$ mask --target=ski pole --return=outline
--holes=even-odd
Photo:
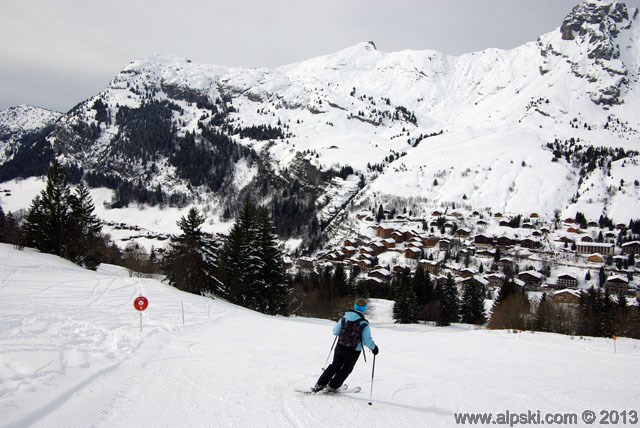
[[[338,338],[338,336],[336,336],[334,340],[328,355],[323,368],[322,367],[323,372],[327,366],[328,362],[335,345]]]
[[[371,406],[372,404],[372,398],[373,386],[375,367],[376,356],[374,353],[373,357],[372,370],[371,380],[370,399],[368,404]]]

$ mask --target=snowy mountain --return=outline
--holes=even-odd
[[[638,340],[562,336],[553,334],[476,329],[463,325],[440,328],[422,324],[400,325],[391,323],[389,301],[373,301],[367,313],[374,339],[380,348],[372,371],[372,355],[359,360],[347,383],[363,387],[361,393],[342,396],[308,396],[293,391],[315,383],[332,343],[332,321],[295,317],[289,318],[265,316],[237,306],[180,291],[154,279],[132,277],[122,268],[102,264],[98,272],[88,271],[56,257],[0,244],[0,405],[1,427],[212,427],[335,427],[355,418],[369,427],[455,427],[455,413],[492,412],[495,419],[506,413],[574,414],[574,423],[555,424],[585,426],[580,414],[588,408],[601,418],[601,411],[616,411],[616,417],[624,426],[636,416],[640,385],[635,369],[640,363],[640,348]],[[147,298],[150,306],[139,316],[132,304],[140,294]]]
[[[271,203],[283,221],[275,226],[284,237],[315,237],[323,230],[355,215],[356,210],[403,204],[419,214],[434,206],[461,205],[472,209],[529,215],[533,211],[549,219],[558,213],[572,217],[579,210],[595,221],[603,214],[625,224],[640,211],[639,165],[640,121],[635,108],[640,103],[640,21],[637,11],[618,1],[591,0],[576,6],[557,29],[513,50],[490,49],[456,57],[433,51],[380,52],[372,42],[361,43],[335,53],[275,69],[242,69],[192,63],[187,59],[157,55],[127,65],[103,92],[83,102],[59,119],[47,139],[53,152],[77,177],[84,176],[92,186],[116,189],[111,201],[113,208],[125,207],[131,199],[150,204],[165,203],[181,206],[194,201],[218,222],[232,219],[239,200],[248,195],[263,203]],[[13,178],[0,165],[0,178]]]
[[[37,107],[26,105],[20,105],[0,112],[0,155],[0,161],[3,163],[12,158],[13,153],[20,146],[36,139],[38,134],[47,133],[45,130],[63,115],[60,113]]]

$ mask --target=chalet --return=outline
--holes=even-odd
[[[510,222],[505,220],[501,220],[499,223],[499,226],[504,227],[510,227]]]
[[[384,243],[380,241],[375,241],[371,243],[370,242],[370,247],[373,249],[374,255],[378,255],[384,252],[386,248],[385,247]]]
[[[576,252],[579,254],[585,254],[598,253],[604,255],[612,255],[614,251],[614,244],[610,243],[584,242],[578,242],[576,245]]]
[[[550,231],[548,228],[544,227],[540,229],[540,232],[547,235],[551,232]]]
[[[349,246],[354,247],[358,246],[358,242],[354,239],[351,239],[349,238],[345,240],[343,246]]]
[[[632,254],[636,255],[640,254],[640,241],[630,241],[632,242],[628,242],[621,245],[623,253],[626,254]]]
[[[345,254],[340,251],[334,251],[326,256],[326,260],[333,263],[335,262],[342,261],[345,259]]]
[[[572,226],[570,226],[567,228],[567,232],[570,233],[578,233],[579,231],[580,230]]]
[[[498,212],[499,213],[495,213],[494,216],[496,218],[502,218],[502,214]]]
[[[353,264],[358,266],[361,270],[367,270],[371,269],[372,265],[372,264],[371,260],[367,259],[358,259],[360,260],[353,261]]]
[[[591,263],[595,263],[600,264],[604,263],[605,260],[604,260],[603,256],[597,253],[592,253],[594,254],[589,254],[587,257],[587,261]]]
[[[460,219],[464,217],[462,213],[455,211],[451,213],[451,216],[456,217],[454,218]]]
[[[542,232],[537,230],[532,231],[532,236],[537,237],[538,237],[542,236]]]
[[[592,228],[596,228],[600,226],[599,225],[598,223],[594,221],[590,221],[589,223],[588,221],[588,227]]]
[[[574,241],[571,239],[565,236],[563,236],[559,238],[558,241],[559,242],[566,244],[572,244]]]
[[[432,216],[437,217],[441,217],[443,215],[439,210],[438,212],[437,210],[432,212]]]
[[[480,250],[475,253],[476,257],[479,257],[492,259],[495,257],[495,253],[491,251],[484,249],[486,250]]]
[[[407,245],[408,247],[423,248],[424,246],[422,239],[415,237],[410,239]]]
[[[297,262],[298,266],[304,269],[313,269],[314,267],[314,260],[308,257],[300,257]]]
[[[384,239],[390,237],[392,232],[396,229],[388,228],[384,227],[380,225],[376,227],[376,236],[377,236]]]
[[[420,260],[419,264],[421,268],[425,271],[430,273],[431,274],[436,274],[439,272],[440,268],[440,262],[436,261],[432,261],[423,259],[424,260]]]
[[[341,249],[342,253],[347,257],[351,257],[357,253],[358,251],[358,249],[352,246],[346,246]]]
[[[535,219],[539,218],[539,214],[535,212],[533,213],[532,213],[528,216],[533,219],[534,217]]]
[[[498,265],[503,266],[501,267],[507,266],[511,267],[513,264],[513,259],[509,257],[503,257],[498,260]]]
[[[410,269],[409,268],[398,265],[397,265],[393,267],[392,270],[393,275],[397,276],[401,276],[401,275],[410,273]]]
[[[506,236],[501,236],[496,239],[496,245],[502,247],[507,247],[514,246],[516,242],[516,241]]]
[[[539,240],[537,240],[529,238],[525,238],[519,241],[521,247],[532,249],[538,249],[542,246]]]
[[[451,241],[448,239],[444,238],[439,241],[439,249],[445,251],[451,248]]]
[[[405,241],[405,238],[403,233],[399,231],[395,230],[388,236],[393,239],[398,243],[401,243]]]
[[[395,248],[396,243],[395,239],[391,238],[385,238],[387,239],[383,239],[382,243],[386,249],[390,249]]]
[[[405,250],[404,255],[406,258],[414,260],[420,260],[422,256],[422,249],[417,247],[410,247]]]
[[[478,245],[491,246],[492,246],[494,242],[494,238],[481,234],[479,234],[474,237],[474,244]]]
[[[460,276],[464,278],[471,278],[477,274],[477,271],[474,270],[469,268],[464,268],[466,269],[462,269],[459,273]]]
[[[580,242],[593,242],[593,238],[591,236],[585,235],[580,238]]]
[[[524,282],[526,286],[533,287],[538,287],[542,285],[543,278],[542,274],[534,270],[530,270],[528,271],[522,272],[518,274],[518,279]]]
[[[486,226],[489,224],[486,221],[482,220],[478,220],[476,223],[477,226]]]
[[[473,211],[472,214],[472,216],[477,217],[481,216],[479,215],[481,214],[477,211]]]
[[[486,278],[490,286],[496,287],[500,287],[503,283],[504,282],[504,278],[501,274],[495,273],[487,275],[486,274]]]
[[[392,275],[392,273],[388,270],[383,268],[379,268],[369,272],[368,276],[379,280],[387,282],[391,279]]]
[[[440,239],[434,236],[429,236],[427,237],[423,237],[422,240],[424,246],[427,247],[431,248],[436,246],[438,244],[439,240]]]
[[[531,223],[527,222],[526,222],[521,225],[521,228],[525,229],[529,229],[529,230],[533,229],[533,225]]]
[[[368,246],[364,246],[366,247],[361,247],[359,250],[359,254],[375,255],[375,251],[372,247]]]
[[[555,292],[552,297],[553,302],[556,303],[572,305],[578,305],[580,302],[580,298],[581,292],[577,290],[571,289],[563,289]]]
[[[457,230],[455,234],[456,237],[468,237],[470,236],[470,232],[467,230],[463,228],[461,228]]]
[[[403,232],[403,236],[405,241],[409,241],[413,239],[418,237],[419,235],[416,231],[412,230],[408,230]]]
[[[617,293],[626,294],[629,288],[629,284],[628,280],[624,277],[619,275],[613,275],[606,280],[605,286],[606,290],[611,294],[619,294]]]
[[[565,274],[559,275],[556,284],[556,288],[561,289],[570,289],[577,288],[578,284],[578,281],[576,276],[572,274]]]
[[[489,284],[488,283],[484,278],[480,277],[466,277],[468,278],[464,278],[457,283],[462,286],[467,286],[481,287],[485,290]]]
[[[566,224],[574,224],[575,220],[572,218],[566,218],[563,222]]]

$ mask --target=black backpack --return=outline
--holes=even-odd
[[[349,321],[343,316],[341,319],[341,328],[338,340],[339,345],[352,349],[356,349],[358,345],[362,342],[362,333],[364,329],[368,324],[368,322],[364,317],[364,316],[356,312],[361,317],[357,320],[353,321]]]

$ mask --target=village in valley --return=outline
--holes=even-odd
[[[459,286],[470,284],[482,287],[488,299],[493,299],[508,276],[531,295],[546,293],[557,303],[578,304],[581,290],[599,286],[613,296],[625,295],[631,303],[640,297],[640,278],[636,275],[640,270],[640,242],[626,224],[605,223],[572,218],[545,219],[537,213],[513,216],[497,213],[447,209],[443,211],[434,210],[422,218],[413,218],[405,214],[395,215],[393,219],[383,218],[378,221],[370,211],[357,212],[352,233],[330,251],[321,252],[315,257],[301,257],[295,261],[287,259],[287,267],[311,271],[325,264],[344,264],[348,271],[357,273],[359,280],[393,287],[394,278],[406,272],[412,274],[419,266],[438,281],[445,282],[450,274]]]

